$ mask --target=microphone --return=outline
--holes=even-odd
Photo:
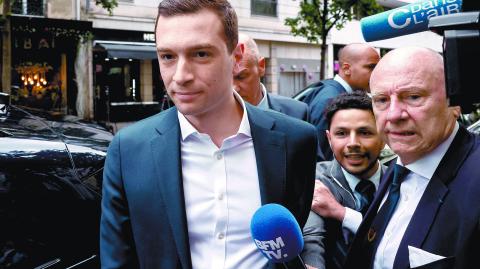
[[[461,12],[462,0],[427,0],[429,1],[417,2],[404,6],[364,18],[360,21],[362,33],[365,41],[369,42],[401,36],[428,30],[428,20],[432,17],[441,16]]]
[[[275,263],[283,263],[284,267],[288,268],[286,263],[291,261],[306,269],[305,265],[299,255],[303,248],[304,244],[302,232],[295,218],[290,211],[281,205],[280,204],[267,204],[259,208],[254,214],[251,220],[251,225],[250,225],[252,237],[257,247],[268,260]]]

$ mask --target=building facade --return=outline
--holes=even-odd
[[[39,0],[32,1],[26,0],[10,0],[10,10],[7,10],[8,28],[3,28],[2,45],[2,90],[11,93],[12,97],[17,103],[35,108],[73,114],[78,114],[85,118],[92,118],[91,91],[92,93],[91,72],[89,37],[92,33],[92,23],[81,18],[76,11],[75,2],[71,1],[51,0],[47,1]],[[7,11],[4,6],[3,15]],[[9,5],[4,1],[3,5]]]
[[[104,9],[96,5],[94,0],[14,0],[10,44],[2,44],[3,49],[11,45],[11,84],[13,89],[35,101],[37,106],[52,107],[66,113],[77,114],[84,118],[110,122],[121,121],[133,121],[155,113],[171,105],[165,93],[159,70],[155,47],[154,26],[159,0],[118,0],[118,5],[111,15]],[[239,16],[239,30],[253,37],[259,45],[260,53],[266,58],[267,68],[263,81],[268,91],[278,95],[292,96],[308,85],[318,80],[320,76],[320,45],[310,43],[302,37],[294,37],[284,22],[287,17],[297,17],[300,0],[229,0]],[[344,45],[354,42],[364,42],[360,29],[360,23],[354,20],[346,24],[342,30],[332,29],[327,38],[327,62],[326,77],[333,77],[336,70],[336,52]],[[407,45],[421,45],[441,51],[442,38],[428,31],[416,34],[370,43],[375,47],[386,50]],[[414,0],[377,0],[382,5],[391,8],[406,4]],[[39,101],[30,96],[38,92],[52,96]]]
[[[290,32],[290,27],[283,25],[286,18],[296,16],[299,10],[299,1],[293,0],[229,0],[239,16],[239,30],[253,37],[259,45],[260,53],[266,58],[267,66],[264,82],[269,92],[286,96],[291,96],[298,92],[308,85],[318,80],[320,76],[320,45],[310,43],[302,37],[294,37]],[[93,23],[94,33],[104,32],[110,33],[111,37],[96,35],[94,43],[99,44],[106,49],[107,55],[114,56],[113,48],[109,47],[104,41],[108,40],[116,42],[118,49],[124,48],[123,60],[138,61],[135,68],[140,71],[133,72],[129,84],[118,86],[110,90],[111,96],[113,91],[127,91],[119,95],[127,97],[124,102],[163,102],[163,86],[158,75],[158,63],[152,46],[152,57],[137,56],[135,52],[135,46],[149,47],[154,40],[153,30],[156,10],[159,0],[120,0],[119,5],[114,11],[114,16],[110,16],[103,10],[90,4],[89,18]],[[364,42],[358,21],[351,21],[341,30],[332,29],[327,40],[328,45],[326,77],[333,77],[335,70],[336,53],[340,47],[353,42]],[[402,46],[415,44],[433,48],[437,51],[441,51],[441,38],[430,32],[417,34],[371,43],[380,49],[390,49]],[[380,4],[390,8],[406,4],[411,0],[398,1],[394,0],[379,0]],[[135,77],[136,100],[126,89],[134,89],[133,77]],[[113,32],[120,29],[124,30],[123,37],[120,33],[113,38]],[[104,66],[98,65],[93,69],[100,70],[105,74]],[[113,61],[111,56],[108,61]],[[116,61],[120,61],[118,56]]]

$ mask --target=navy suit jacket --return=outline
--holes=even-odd
[[[168,110],[139,122],[120,131],[114,138],[109,148],[105,165],[104,174],[101,223],[100,230],[100,252],[102,268],[155,268],[170,269],[179,268],[192,269],[188,236],[183,190],[180,148],[180,129],[176,107]],[[314,127],[309,124],[273,111],[265,111],[246,104],[256,158],[262,204],[271,203],[280,203],[291,211],[302,228],[309,214],[314,184],[316,139]]]
[[[477,255],[480,247],[480,138],[461,127],[428,184],[426,189],[414,213],[400,244],[394,263],[393,269],[403,269],[410,268],[409,261],[408,246],[412,246],[447,258],[418,268],[430,269],[439,268],[453,268],[457,269],[480,268],[480,260]],[[374,200],[358,230],[346,261],[345,268],[349,269],[358,268],[368,268],[364,261],[362,253],[362,242],[365,238],[369,228],[384,196],[393,178],[393,164],[387,172]]]
[[[338,269],[343,268],[343,266],[349,246],[354,236],[352,233],[342,227],[342,222],[331,218],[324,218],[312,211],[303,230],[305,245],[301,255],[305,263],[320,269]],[[354,193],[350,187],[341,166],[339,162],[334,158],[334,161],[317,162],[316,171],[316,179],[320,180],[331,192],[334,197],[342,206],[357,210]],[[383,175],[387,167],[380,165],[381,175]],[[348,234],[348,238],[344,237]]]
[[[309,122],[309,112],[308,105],[302,102],[293,99],[278,95],[272,95],[269,93],[267,93],[267,98],[268,104],[270,109],[277,111],[292,117],[305,121]]]
[[[325,132],[328,128],[326,119],[324,115],[324,111],[326,107],[334,98],[343,93],[346,93],[346,89],[338,82],[332,79],[328,79],[319,82],[315,85],[313,85],[314,88],[310,94],[307,95],[303,101],[308,104],[310,115],[310,122],[316,127],[318,139],[317,161],[328,161],[333,160],[333,155]]]

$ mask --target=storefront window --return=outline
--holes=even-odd
[[[124,59],[106,58],[103,65],[104,71],[103,75],[107,86],[109,87],[109,98],[110,102],[128,102],[141,101],[140,89],[139,85],[140,79],[140,61],[132,59]]]
[[[88,36],[91,28],[91,22],[78,21],[20,16],[11,16],[12,37],[11,89],[12,103],[36,109],[40,109],[59,114],[70,114],[77,115],[78,82],[87,81],[86,76],[79,75],[77,71],[83,68],[77,68],[76,63],[79,41],[83,37]],[[88,91],[88,85],[82,83],[81,93]],[[26,1],[18,0],[11,3],[26,5]],[[43,1],[28,1],[28,5],[35,3],[43,5]],[[27,6],[28,13],[32,10]]]
[[[61,88],[62,84],[62,80],[59,71],[59,64],[53,61],[50,62],[55,64],[53,66],[46,62],[41,63],[23,62],[16,65],[14,70],[17,72],[17,76],[13,78],[14,85],[11,90],[15,103],[20,105],[47,110],[61,110],[62,104],[62,92]]]

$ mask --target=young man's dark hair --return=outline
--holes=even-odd
[[[349,109],[354,109],[369,110],[373,115],[372,101],[370,97],[366,93],[359,91],[355,91],[352,93],[345,93],[340,95],[336,98],[332,100],[325,109],[324,112],[327,122],[328,129],[330,129],[331,121],[336,112],[340,110]]]
[[[185,14],[191,14],[203,9],[209,9],[215,12],[221,20],[224,27],[225,39],[229,53],[231,53],[237,45],[238,41],[238,19],[235,11],[228,1],[224,0],[162,0],[158,7],[158,12],[155,25],[155,34],[159,16],[167,17]]]

